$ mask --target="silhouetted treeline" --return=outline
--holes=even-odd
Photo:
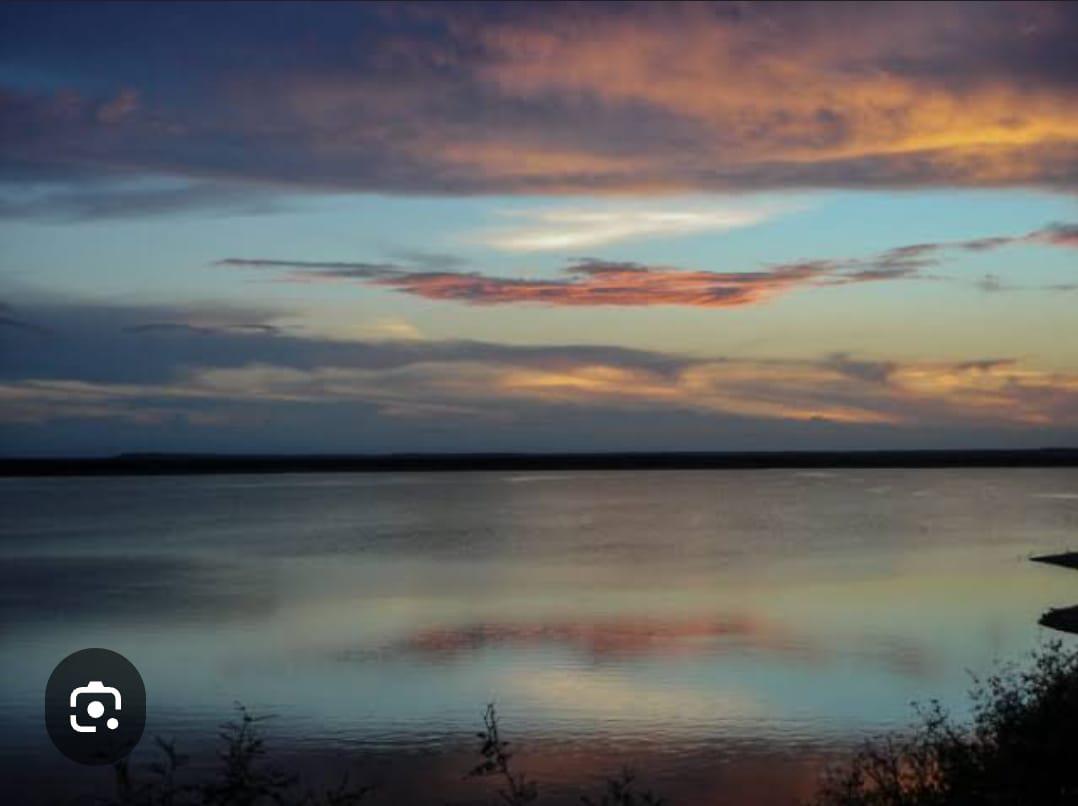
[[[500,471],[758,469],[1014,467],[1078,467],[1078,448],[1046,448],[1033,450],[963,450],[772,452],[557,453],[317,455],[124,454],[97,458],[0,458],[0,476],[131,475],[333,472],[423,472]]]

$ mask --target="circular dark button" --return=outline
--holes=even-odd
[[[55,746],[68,758],[81,764],[96,765],[114,763],[127,755],[138,743],[144,730],[146,711],[146,695],[144,683],[136,667],[122,655],[108,649],[92,648],[73,653],[59,663],[48,680],[45,699],[45,716],[47,731]]]

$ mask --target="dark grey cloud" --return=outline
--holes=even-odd
[[[552,369],[587,362],[638,368],[661,374],[672,374],[687,365],[689,359],[665,353],[595,345],[514,345],[462,340],[433,341],[407,340],[345,341],[310,335],[275,323],[288,312],[253,309],[69,304],[16,306],[25,334],[14,333],[0,343],[0,380],[41,379],[75,379],[88,382],[153,384],[177,380],[191,367],[237,368],[257,363],[302,370],[329,366],[386,371],[426,363],[454,363],[477,362]]]
[[[167,322],[148,322],[135,325],[129,325],[124,328],[125,332],[138,334],[161,333],[179,333],[205,335],[217,335],[235,332],[251,332],[265,334],[276,334],[282,332],[280,327],[263,323],[243,323],[220,326],[213,326],[195,325],[184,322],[165,321]]]
[[[211,182],[185,183],[178,187],[150,188],[132,187],[122,182],[94,180],[82,184],[69,182],[48,184],[44,190],[27,191],[9,180],[0,190],[0,219],[60,222],[76,222],[118,218],[142,218],[189,212],[212,214],[254,215],[280,211],[290,206],[280,199],[279,191]]]
[[[256,258],[226,258],[216,262],[218,266],[237,268],[244,268],[297,270],[313,277],[353,279],[369,279],[400,276],[409,273],[409,267],[403,264],[386,262],[314,261]]]
[[[958,371],[967,371],[972,370],[984,372],[992,370],[1015,366],[1017,362],[1011,358],[989,358],[958,362],[955,366]]]
[[[99,181],[102,176],[185,176],[201,186],[183,192],[63,191],[38,204],[3,207],[4,215],[98,217],[219,206],[233,183],[285,190],[445,194],[635,192],[658,187],[705,190],[805,187],[1045,186],[1073,189],[1078,181],[1078,82],[1073,43],[1078,34],[1078,14],[1072,4],[881,4],[597,4],[547,6],[463,4],[401,6],[185,7],[184,15],[151,6],[72,8],[59,16],[26,6],[5,9],[0,38],[9,66],[0,96],[0,175],[11,181]],[[260,201],[237,197],[226,209],[259,211]]]
[[[48,332],[46,329],[28,322],[25,322],[0,313],[0,328],[7,328],[20,330],[38,334],[44,334]]]
[[[1001,293],[1007,291],[1012,290],[1012,287],[1004,283],[998,275],[988,273],[975,282],[976,287],[986,293]]]
[[[892,361],[869,361],[857,359],[846,353],[836,353],[826,358],[824,364],[851,378],[868,381],[874,383],[885,384],[893,373],[899,368],[899,364]]]
[[[1049,225],[1035,233],[1036,239],[1053,245],[1078,248],[1078,224],[1057,222]]]

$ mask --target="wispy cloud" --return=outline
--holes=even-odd
[[[137,422],[163,422],[189,409],[193,416],[207,416],[206,404],[337,406],[348,403],[370,405],[389,417],[515,419],[535,406],[581,408],[597,411],[676,412],[767,421],[822,422],[845,425],[903,427],[986,424],[1001,426],[1078,427],[1078,375],[1040,370],[1009,359],[982,359],[956,362],[910,361],[881,362],[842,355],[812,359],[705,359],[688,361],[672,373],[661,373],[640,364],[582,360],[567,349],[558,365],[508,362],[438,360],[436,349],[428,360],[395,367],[317,366],[305,369],[258,363],[235,367],[185,367],[173,381],[152,384],[28,379],[0,382],[0,421],[29,423],[72,418],[128,419]]]
[[[708,203],[668,203],[646,207],[611,202],[601,207],[583,207],[507,213],[507,217],[521,219],[519,225],[490,230],[473,235],[470,240],[498,250],[513,252],[528,252],[582,249],[619,242],[659,237],[673,237],[705,232],[717,232],[750,226],[773,216],[777,212],[774,207]]]
[[[552,279],[525,279],[456,272],[413,272],[399,267],[365,263],[331,263],[231,258],[220,261],[218,265],[243,268],[289,269],[288,278],[300,281],[355,281],[429,299],[479,305],[529,303],[556,306],[652,306],[735,307],[759,303],[800,286],[849,284],[908,276],[916,269],[899,266],[865,268],[858,261],[846,264],[826,261],[785,264],[759,271],[739,272],[719,272],[587,259],[567,266],[559,277]]]
[[[1002,236],[994,236],[963,240],[918,243],[895,248],[884,253],[884,257],[891,257],[910,261],[921,260],[927,263],[936,261],[939,255],[948,251],[987,252],[1014,245],[1041,245],[1065,248],[1078,248],[1078,224],[1055,222],[1025,234]]]
[[[236,215],[252,215],[279,211],[289,208],[279,192],[252,188],[243,184],[208,181],[160,181],[148,182],[84,180],[73,182],[54,182],[30,188],[0,186],[0,219],[63,222],[77,222],[119,218],[145,218],[190,213],[224,213]]]
[[[823,423],[834,429],[873,429],[875,434],[948,428],[950,434],[977,428],[1030,431],[1078,429],[1078,375],[1011,356],[975,356],[953,361],[902,358],[865,354],[855,349],[811,358],[696,356],[596,345],[553,344],[541,346],[421,339],[345,341],[265,328],[257,310],[214,311],[77,307],[47,311],[17,308],[20,319],[47,330],[48,338],[22,329],[8,330],[0,373],[0,423],[109,422],[137,428],[170,428],[174,422],[238,435],[256,422],[273,421],[287,431],[298,422],[308,423],[308,436],[325,433],[327,416],[346,424],[361,416],[381,434],[395,422],[422,428],[453,432],[455,423],[476,420],[524,437],[571,419],[586,433],[603,433],[614,417],[639,424],[642,418],[692,430],[751,422],[793,428]]]
[[[921,243],[897,247],[866,258],[829,258],[774,265],[761,270],[726,272],[593,259],[580,260],[569,265],[555,278],[524,278],[435,269],[416,271],[407,265],[382,262],[333,262],[230,257],[217,263],[224,267],[281,270],[290,281],[358,282],[432,300],[461,302],[478,306],[529,303],[556,306],[682,306],[718,308],[759,304],[795,289],[930,278],[923,270],[940,264],[949,251],[981,252],[1017,244],[1041,244],[1069,248],[1078,244],[1073,225],[1055,224],[1026,234],[947,242]]]
[[[1073,248],[1078,248],[1078,224],[1056,223],[1027,236],[1035,240],[1052,245]]]

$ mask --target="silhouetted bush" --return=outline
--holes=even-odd
[[[1078,648],[1067,650],[1057,641],[1032,654],[1032,663],[1024,670],[1010,664],[973,687],[973,724],[957,724],[936,701],[918,711],[921,720],[913,730],[868,742],[846,765],[829,771],[814,802],[815,806],[1032,806],[1078,803]],[[300,787],[298,778],[271,765],[257,729],[260,719],[238,706],[238,718],[221,727],[217,773],[208,781],[184,784],[180,782],[187,760],[170,741],[155,740],[163,759],[149,767],[149,780],[135,781],[126,762],[116,764],[116,804],[132,806],[257,806],[261,804],[352,806],[377,793],[369,786],[351,786],[346,779],[336,788],[314,791]],[[514,768],[510,743],[502,737],[495,708],[490,704],[483,715],[483,730],[478,733],[480,761],[467,776],[497,780],[496,798],[506,806],[528,806],[541,800],[539,783]],[[638,792],[632,772],[607,780],[603,793],[579,798],[584,806],[659,806],[664,802],[649,792]],[[442,794],[431,791],[430,802],[439,802]]]
[[[509,742],[501,738],[495,706],[489,703],[483,716],[484,730],[476,734],[482,742],[479,753],[483,760],[468,773],[473,777],[496,776],[504,785],[498,789],[498,796],[506,806],[526,806],[539,800],[539,788],[537,783],[522,773],[514,773],[511,764],[513,755],[509,749]],[[595,799],[584,795],[580,798],[583,806],[663,806],[664,802],[649,792],[638,792],[635,787],[635,776],[631,770],[625,768],[618,777],[606,780],[606,790]]]
[[[145,781],[135,782],[126,759],[115,765],[117,795],[114,802],[121,806],[256,806],[264,804],[283,806],[353,806],[365,799],[373,789],[365,786],[351,787],[346,778],[337,787],[318,791],[301,789],[298,776],[277,769],[267,761],[265,745],[257,730],[257,724],[268,717],[254,717],[241,705],[237,705],[238,719],[224,723],[219,733],[221,748],[218,753],[219,766],[215,777],[200,783],[181,783],[179,777],[189,758],[177,752],[174,743],[155,738],[155,743],[164,758],[148,767],[152,777]]]
[[[154,738],[162,759],[148,766],[149,778],[136,781],[126,760],[115,764],[116,796],[102,802],[118,806],[314,806],[354,806],[376,792],[371,786],[351,786],[346,778],[335,788],[317,790],[303,789],[299,783],[299,776],[282,771],[269,762],[264,742],[256,727],[268,717],[253,717],[244,706],[237,704],[238,718],[223,724],[218,735],[221,743],[216,772],[209,780],[197,783],[181,783],[188,757],[178,752],[174,743]],[[470,770],[468,777],[493,777],[499,780],[498,799],[507,806],[526,806],[539,800],[539,788],[535,781],[512,769],[509,742],[501,737],[495,706],[490,703],[483,714],[484,731],[478,732],[480,763]],[[585,796],[580,799],[585,806],[662,806],[663,802],[649,793],[637,793],[633,774],[627,770],[606,782],[606,791],[595,800]],[[440,792],[430,792],[430,802],[439,802]]]
[[[479,753],[484,760],[470,771],[469,775],[473,777],[483,777],[496,776],[502,780],[503,786],[497,793],[507,806],[524,806],[538,800],[538,785],[521,773],[514,773],[510,765],[512,754],[509,750],[509,742],[501,738],[495,707],[491,702],[483,715],[484,729],[476,735],[482,742]]]
[[[973,692],[973,725],[957,725],[936,701],[920,711],[920,725],[907,735],[895,735],[867,743],[850,764],[829,774],[815,803],[821,806],[1030,806],[1034,804],[1078,804],[1078,649],[1065,650],[1057,641],[1034,653],[1030,667],[1023,670],[1010,665],[976,685]]]

